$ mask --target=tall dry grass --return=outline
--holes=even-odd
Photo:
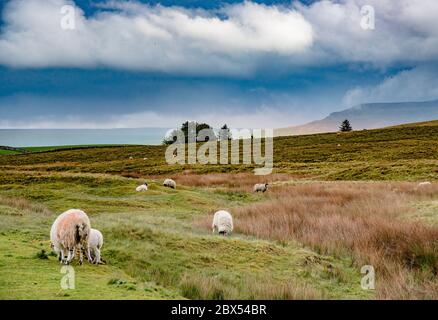
[[[243,276],[239,284],[231,284],[216,277],[204,277],[197,275],[189,275],[185,274],[182,278],[180,285],[181,294],[186,298],[200,300],[231,300],[238,299],[253,300],[257,299],[266,300],[292,300],[315,299],[325,299],[324,292],[317,290],[306,284],[299,284],[291,282],[273,282],[271,278]]]
[[[47,207],[41,204],[36,204],[29,201],[23,198],[9,197],[4,196],[0,195],[0,205],[2,205],[18,209],[23,212],[28,212],[41,214],[46,215],[51,215],[52,213]]]
[[[215,173],[204,175],[188,172],[184,172],[186,173],[176,174],[171,177],[179,184],[191,187],[225,187],[231,189],[240,189],[251,190],[252,186],[257,183],[271,183],[281,181],[291,181],[295,176],[284,173],[275,173],[268,176],[258,176],[251,173]]]
[[[410,221],[404,218],[414,209],[409,205],[412,200],[438,199],[438,186],[434,185],[419,189],[415,183],[364,183],[336,182],[334,183],[308,183],[272,188],[265,202],[248,206],[234,210],[235,231],[263,238],[284,241],[294,240],[302,243],[321,253],[342,256],[352,256],[357,267],[364,265],[373,265],[376,271],[377,296],[382,299],[403,298],[438,298],[438,234],[438,227],[427,226],[419,221]],[[210,222],[208,218],[200,223],[207,227]]]

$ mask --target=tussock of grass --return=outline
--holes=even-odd
[[[227,285],[227,282],[217,277],[202,277],[195,275],[184,275],[180,285],[181,294],[188,299],[205,300],[222,300],[239,299],[252,300],[256,299],[269,300],[292,300],[315,299],[322,299],[326,298],[323,292],[316,290],[310,286],[287,281],[283,282],[273,281],[268,278],[259,278],[248,276],[243,277],[237,286],[233,286]]]
[[[22,212],[29,212],[46,215],[50,215],[51,211],[45,206],[41,204],[36,204],[29,201],[25,199],[21,198],[12,197],[8,197],[0,195],[0,205],[6,206],[17,209]]]
[[[40,251],[36,254],[36,258],[43,260],[48,260],[49,258],[49,256],[43,248],[41,251]]]

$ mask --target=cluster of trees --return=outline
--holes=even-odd
[[[220,140],[232,140],[232,134],[228,126],[225,123],[217,133],[209,124],[205,123],[200,123],[193,121],[186,121],[181,125],[180,129],[184,136],[185,143],[194,142],[196,141],[189,141],[190,137],[194,137],[197,142],[206,142],[211,140],[215,141]],[[168,136],[164,138],[163,143],[168,145],[173,143],[177,141],[178,130],[173,130]],[[341,124],[340,128],[339,128],[341,132],[348,132],[353,130],[353,129],[348,119],[345,119]],[[205,134],[201,135],[199,134],[203,129]]]
[[[206,123],[200,123],[193,121],[187,121],[182,124],[179,130],[176,129],[171,132],[168,136],[164,138],[163,143],[168,145],[173,143],[177,141],[178,131],[180,130],[184,135],[185,143],[194,142],[196,141],[189,141],[191,137],[195,137],[197,142],[206,142],[211,140],[215,141],[220,140],[231,140],[232,136],[231,132],[229,128],[226,124],[222,126],[220,130],[217,133],[211,126]],[[201,133],[205,134],[200,134],[202,130],[205,130]]]

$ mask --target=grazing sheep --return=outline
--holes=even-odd
[[[101,232],[99,230],[95,229],[91,229],[88,241],[88,249],[87,253],[88,257],[90,263],[96,264],[100,264],[102,262],[101,257],[101,253],[100,251],[103,245],[103,236]]]
[[[263,192],[263,193],[267,191],[268,185],[268,183],[263,183],[265,184],[255,184],[253,190],[255,192]]]
[[[420,182],[418,185],[418,187],[422,188],[420,187],[426,187],[431,185],[431,182],[427,181],[425,182]]]
[[[148,190],[148,185],[145,181],[145,183],[137,187],[136,186],[136,190],[137,192],[146,191]]]
[[[81,265],[83,261],[82,250],[88,246],[88,239],[90,231],[90,221],[85,212],[77,209],[71,209],[59,215],[52,225],[50,233],[51,245],[54,250],[58,255],[59,261],[64,264],[69,264],[75,256],[75,250],[80,248],[80,256],[79,261]]]
[[[133,160],[134,158],[131,156],[130,155],[129,160]]]
[[[230,235],[233,230],[233,220],[231,215],[229,212],[222,210],[218,211],[214,214],[214,216],[212,226],[213,234],[216,230],[220,235]]]
[[[174,189],[176,189],[176,182],[174,180],[170,179],[165,179],[163,185],[163,186],[168,187]]]

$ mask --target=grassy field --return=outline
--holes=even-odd
[[[9,155],[20,154],[20,152],[12,150],[4,150],[0,149],[0,155]]]
[[[326,134],[276,138],[274,149],[274,174],[267,177],[253,176],[250,165],[220,166],[216,165],[170,166],[164,162],[164,146],[106,146],[61,150],[36,150],[30,154],[0,155],[0,299],[255,299],[313,299],[438,298],[438,243],[438,121],[426,125],[413,125],[339,134]],[[108,264],[99,266],[73,264],[76,274],[76,290],[60,289],[61,266],[50,251],[49,238],[50,225],[59,213],[71,208],[79,208],[87,212],[93,226],[103,232],[105,239],[103,256]],[[236,229],[232,237],[226,238],[211,234],[210,225],[213,213],[220,209],[228,209],[234,214]],[[376,269],[376,290],[363,290],[360,285],[361,278],[360,267],[371,263]],[[251,194],[252,184],[269,180],[271,188],[267,194]],[[173,177],[179,186],[175,191],[161,186],[164,177]],[[137,194],[134,188],[145,180],[149,182],[149,191]],[[429,187],[418,190],[417,181],[435,182]]]

